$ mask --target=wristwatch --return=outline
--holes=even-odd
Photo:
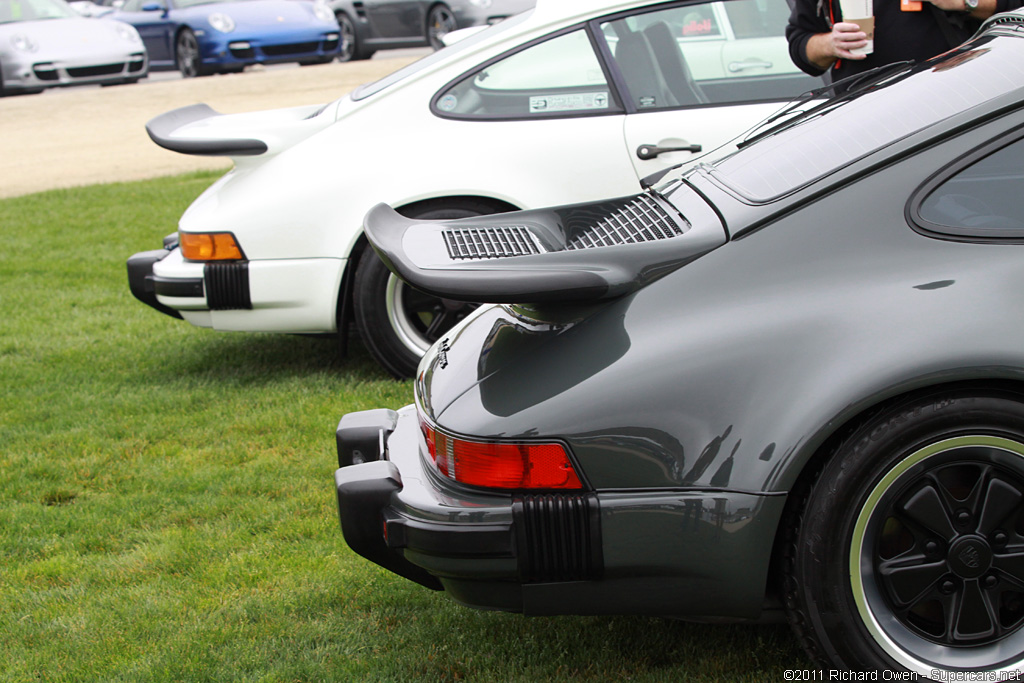
[[[978,8],[980,0],[964,0],[965,7],[964,11],[968,13],[972,12]]]

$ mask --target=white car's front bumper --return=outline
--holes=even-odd
[[[143,302],[169,315],[182,318],[194,325],[221,330],[296,333],[328,333],[337,331],[337,300],[346,259],[320,258],[217,262],[194,262],[184,259],[178,247],[135,254],[128,262],[129,284],[134,295]]]

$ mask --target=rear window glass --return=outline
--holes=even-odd
[[[756,203],[772,201],[873,152],[968,109],[1019,89],[1024,80],[1024,39],[989,37],[919,65],[903,76],[891,79],[887,86],[835,99],[836,104],[822,115],[810,117],[747,147],[704,170],[744,199]]]
[[[519,119],[598,114],[619,111],[600,63],[585,29],[580,29],[554,37],[511,54],[469,75],[440,93],[434,104],[437,113],[444,116],[481,119]]]
[[[499,22],[452,45],[432,53],[409,65],[400,69],[377,81],[362,85],[355,89],[351,95],[351,99],[355,101],[362,100],[386,89],[392,85],[419,72],[464,50],[490,39],[497,33],[508,29],[522,23],[533,14],[533,8]]]
[[[1019,238],[1024,234],[1024,199],[1021,195],[1021,189],[1024,185],[1024,140],[1019,139],[1004,146],[961,169],[946,179],[927,195],[918,210],[917,218],[931,231],[966,237]]]

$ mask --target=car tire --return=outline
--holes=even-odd
[[[175,58],[178,69],[183,78],[192,78],[209,74],[202,66],[198,41],[193,31],[185,27],[179,33],[175,42]]]
[[[336,59],[340,62],[345,62],[369,59],[376,51],[365,48],[362,44],[353,20],[344,12],[338,11],[336,16],[339,26],[340,51]]]
[[[860,671],[911,670],[928,679],[935,670],[1017,670],[1024,667],[1024,395],[1009,391],[956,391],[934,392],[882,409],[837,445],[814,483],[795,490],[784,529],[783,594],[792,627],[815,662],[827,668]]]
[[[376,361],[398,380],[414,377],[420,358],[433,343],[476,308],[475,304],[443,299],[422,293],[407,285],[392,274],[371,248],[367,246],[358,263],[353,286],[353,300],[354,316],[362,341]],[[457,203],[443,204],[427,204],[401,211],[407,217],[425,220],[450,220],[494,213],[496,208],[483,202],[464,200]]]
[[[446,34],[456,30],[458,27],[454,14],[450,8],[444,4],[435,4],[428,12],[426,28],[426,39],[430,47],[436,50],[440,49],[444,47],[443,38]]]

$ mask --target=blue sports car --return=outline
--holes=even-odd
[[[339,51],[339,28],[333,13],[324,3],[305,0],[128,0],[113,16],[134,26],[142,37],[149,55],[151,70],[179,70],[185,78],[242,70],[246,65],[291,62],[310,64],[332,61]]]

